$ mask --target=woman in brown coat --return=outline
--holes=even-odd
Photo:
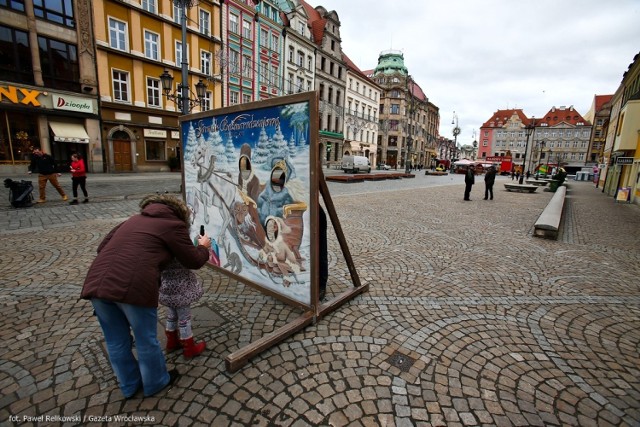
[[[167,371],[164,355],[157,337],[157,312],[161,271],[175,258],[188,269],[197,269],[203,266],[209,258],[210,239],[206,235],[198,237],[198,246],[194,246],[189,235],[190,211],[183,201],[168,195],[151,195],[140,201],[141,213],[133,216],[110,231],[98,247],[98,253],[89,270],[81,294],[81,298],[90,300],[103,330],[111,364],[125,398],[130,398],[142,387],[145,396],[151,396],[174,382],[178,375],[177,370]],[[131,331],[134,337],[138,359],[133,356]]]

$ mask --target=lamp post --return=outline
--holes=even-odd
[[[177,92],[173,93],[173,76],[165,69],[162,75],[160,75],[163,93],[167,98],[177,103],[179,108],[183,115],[188,114],[196,105],[201,106],[206,94],[207,87],[201,78],[195,86],[196,90],[195,98],[191,98],[188,83],[187,28],[187,8],[192,6],[195,0],[172,0],[175,5],[180,6],[181,12],[182,48],[181,75],[181,83]]]
[[[524,178],[524,173],[525,173],[524,169],[526,166],[526,158],[528,149],[529,141],[531,135],[535,130],[535,119],[536,118],[532,117],[532,121],[525,127],[526,135],[526,143],[524,155],[523,160],[523,169],[520,175],[519,182],[519,184],[523,184]]]
[[[461,129],[459,128],[458,117],[454,110],[453,112],[453,116],[451,124],[455,124],[455,125],[452,131],[454,138],[454,155],[457,156],[458,147],[457,144],[457,138],[460,133],[461,133]]]
[[[539,149],[537,167],[538,167],[538,171],[539,173],[539,168],[541,161],[541,156],[546,144],[544,140],[543,140],[539,142]],[[536,175],[536,179],[538,175],[538,173],[537,172]]]
[[[407,93],[409,97],[410,104],[408,109],[407,126],[407,143],[405,147],[405,160],[404,158],[405,166],[405,173],[409,174],[411,169],[409,163],[409,153],[412,145],[411,128],[411,123],[412,117],[414,113],[413,90],[413,81],[408,74],[406,83],[407,85]],[[411,91],[409,88],[409,83],[411,83]]]

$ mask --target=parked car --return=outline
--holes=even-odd
[[[391,168],[388,164],[382,163],[379,165],[379,169],[384,170],[390,170]]]
[[[436,171],[440,171],[441,172],[445,170],[444,166],[441,164],[436,167]]]

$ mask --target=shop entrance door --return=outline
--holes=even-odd
[[[131,143],[129,140],[117,139],[113,139],[114,162],[115,172],[132,172],[131,151]]]

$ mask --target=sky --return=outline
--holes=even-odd
[[[380,53],[389,50],[402,51],[409,73],[440,111],[440,135],[452,139],[454,110],[461,130],[458,140],[459,145],[471,144],[479,129],[498,109],[521,108],[528,117],[543,117],[552,107],[573,106],[583,117],[591,107],[595,95],[613,94],[621,83],[623,74],[640,51],[640,0],[544,0],[530,1],[515,0],[306,0],[310,5],[336,11],[341,21],[342,50],[362,71],[375,68]]]

